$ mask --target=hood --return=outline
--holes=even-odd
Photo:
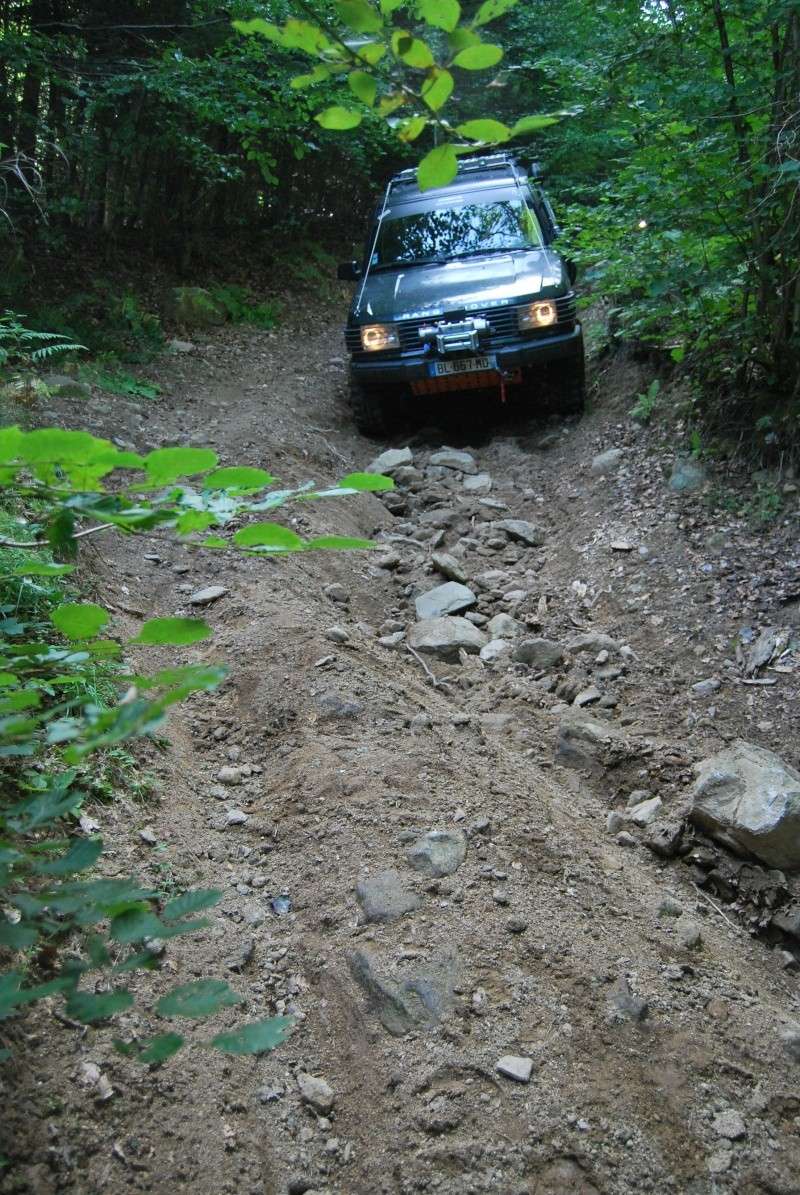
[[[473,310],[512,303],[539,296],[553,297],[568,290],[569,284],[561,257],[551,249],[516,251],[437,264],[371,272],[363,288],[358,287],[351,314],[357,323],[368,319],[391,322],[436,316],[463,309]]]

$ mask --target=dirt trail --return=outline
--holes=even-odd
[[[297,530],[382,536],[385,554],[310,555],[267,561],[191,552],[159,537],[145,544],[108,538],[86,560],[98,597],[117,611],[121,632],[148,616],[188,612],[188,595],[208,583],[228,589],[207,611],[215,640],[185,658],[226,660],[231,674],[220,692],[191,701],[171,722],[169,751],[152,757],[163,786],[158,805],[114,804],[97,810],[113,867],[167,887],[191,883],[225,889],[213,930],[170,947],[163,972],[141,984],[151,1000],[180,978],[227,974],[248,1003],[220,1023],[290,1011],[299,1021],[286,1046],[261,1059],[233,1061],[197,1048],[154,1074],[139,1070],[113,1052],[109,1031],[77,1032],[41,1011],[32,1017],[29,1068],[10,1081],[6,1151],[17,1162],[2,1191],[234,1193],[238,1195],[436,1193],[798,1192],[800,1169],[798,1070],[779,1035],[800,1014],[796,971],[694,882],[703,874],[687,861],[660,861],[633,825],[607,830],[607,816],[637,788],[662,797],[665,818],[682,815],[693,763],[741,734],[798,764],[792,725],[798,674],[779,674],[773,687],[739,685],[731,644],[740,626],[798,625],[789,582],[796,522],[756,536],[734,519],[714,526],[701,500],[670,495],[663,480],[669,448],[622,417],[642,383],[634,367],[618,364],[598,379],[598,408],[579,425],[536,422],[410,432],[415,466],[386,506],[375,497],[310,505],[291,516]],[[266,465],[284,481],[327,480],[365,465],[382,449],[353,433],[343,401],[344,368],[338,325],[304,329],[302,361],[297,365],[298,330],[223,337],[163,366],[164,396],[152,407],[108,398],[42,413],[145,449],[170,442],[212,443],[227,463]],[[478,611],[511,614],[532,634],[563,645],[590,631],[615,640],[607,662],[574,650],[548,672],[508,662],[429,663],[441,683],[435,687],[401,641],[394,650],[377,639],[414,619],[413,597],[444,580],[429,564],[438,539],[471,580],[484,574]],[[577,692],[601,689],[588,714],[620,731],[620,749],[590,769],[567,767],[556,753],[559,723]],[[409,868],[408,845],[432,829],[466,833],[467,858],[452,875],[432,879]],[[355,885],[390,868],[413,909],[396,920],[364,924]],[[468,448],[493,481],[489,493],[465,491],[460,472],[430,467],[430,455],[445,444]],[[332,1113],[319,1116],[301,1101],[296,1075],[324,1076],[336,1094]],[[530,547],[482,529],[502,517],[530,520],[545,531],[543,546]],[[116,1093],[101,1105],[78,1082],[84,1061],[99,1064]],[[531,1082],[518,1084],[495,1070],[506,1054],[533,1059]],[[616,446],[623,453],[610,475],[591,473],[594,454]],[[120,1018],[124,1034],[152,1032],[157,1017]],[[722,680],[713,697],[692,696],[690,686],[706,677]],[[270,902],[285,894],[292,910],[279,917]],[[686,923],[700,931],[701,946],[687,947]],[[139,840],[144,825],[156,833],[156,849]],[[335,625],[347,631],[343,644],[325,635]],[[235,785],[220,783],[221,768],[234,768]]]

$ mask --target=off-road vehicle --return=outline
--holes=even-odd
[[[364,265],[354,261],[339,266],[338,278],[357,282],[346,330],[353,415],[360,430],[381,434],[402,403],[453,391],[479,390],[505,398],[514,393],[540,406],[546,394],[555,394],[557,410],[580,413],[584,404],[584,355],[582,329],[576,317],[575,270],[553,247],[559,231],[537,167],[525,167],[513,154],[501,153],[461,161],[456,178],[445,187],[420,192],[413,169],[392,178],[370,224]]]

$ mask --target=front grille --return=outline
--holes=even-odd
[[[555,325],[532,332],[520,333],[518,325],[518,311],[528,303],[482,310],[456,311],[435,316],[403,321],[398,324],[401,353],[419,351],[422,344],[419,335],[420,328],[442,321],[450,322],[472,317],[485,319],[489,325],[488,335],[481,342],[481,348],[498,345],[510,339],[522,336],[533,339],[557,331],[562,332],[567,330],[576,320],[576,296],[571,293],[556,299],[557,321]],[[349,353],[366,357],[376,357],[381,354],[365,354],[362,349],[359,328],[348,327],[345,332],[346,345]]]

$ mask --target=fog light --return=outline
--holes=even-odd
[[[396,326],[390,325],[369,325],[361,327],[361,341],[363,349],[367,351],[378,351],[393,348],[398,348],[400,344],[398,332]]]
[[[552,301],[539,301],[522,308],[518,311],[518,321],[520,330],[530,330],[552,326],[557,320],[556,304]]]

